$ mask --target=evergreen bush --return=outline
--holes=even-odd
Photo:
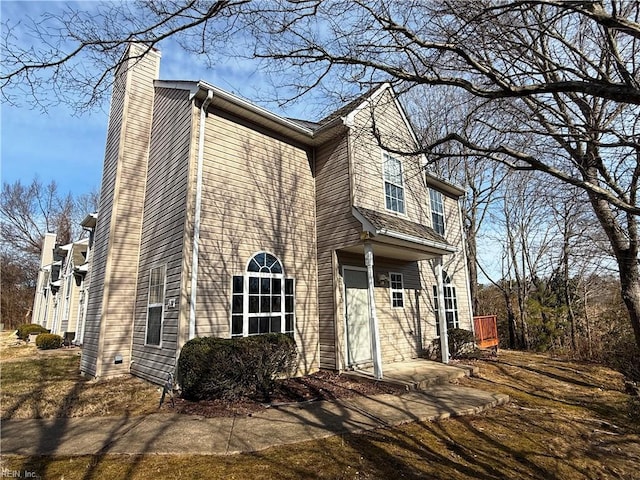
[[[196,338],[184,344],[178,362],[178,381],[181,387],[183,397],[190,400],[217,399],[236,399],[242,397],[258,397],[263,400],[268,399],[273,387],[275,378],[279,375],[288,375],[292,373],[297,355],[295,341],[286,334],[270,334],[228,339],[209,337]]]
[[[27,340],[30,334],[35,334],[48,333],[49,331],[45,328],[40,325],[36,324],[23,324],[18,326],[16,335],[22,340],[25,341]]]
[[[36,338],[36,346],[41,349],[45,350],[52,349],[56,349],[61,347],[63,342],[62,337],[58,335],[47,333],[40,333]]]
[[[457,328],[447,330],[448,337],[449,353],[452,358],[456,358],[463,354],[473,350],[474,346],[474,337],[473,332],[465,329]]]

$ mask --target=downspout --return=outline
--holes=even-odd
[[[192,340],[195,336],[196,309],[197,291],[197,283],[199,250],[200,224],[202,196],[204,144],[205,126],[206,110],[213,98],[213,91],[208,89],[206,99],[204,100],[200,109],[199,138],[197,160],[196,189],[192,254],[191,285],[189,325],[188,340]]]

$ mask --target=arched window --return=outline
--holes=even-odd
[[[269,333],[284,333],[293,335],[294,327],[295,308],[294,279],[285,277],[281,262],[272,254],[265,252],[259,252],[250,259],[243,275],[237,275],[233,277],[232,288],[231,323],[231,333],[232,337],[255,335]]]
[[[457,304],[456,288],[447,272],[443,270],[442,274],[443,278],[444,304],[445,310],[445,316],[447,324],[447,329],[459,328],[459,320]],[[433,291],[436,326],[436,332],[439,337],[440,333],[439,314],[438,312],[440,303],[438,297],[438,290],[436,285],[433,285]]]

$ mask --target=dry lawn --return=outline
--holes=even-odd
[[[79,375],[80,349],[40,350],[33,346],[6,346],[12,340],[3,334],[2,356],[0,362],[0,418],[44,418],[127,415],[141,415],[156,411],[160,397],[158,387],[130,376],[105,380],[88,380]]]
[[[100,479],[104,478],[151,479],[159,478],[194,479],[298,479],[521,479],[640,479],[640,421],[639,402],[623,392],[622,377],[606,368],[553,359],[547,356],[502,351],[498,359],[477,361],[482,378],[463,381],[475,387],[508,393],[513,400],[509,405],[477,415],[433,423],[414,423],[391,429],[382,429],[364,434],[339,436],[270,449],[257,453],[221,457],[199,456],[160,456],[151,454],[142,456],[102,455],[78,457],[7,457],[2,460],[2,468],[33,472],[45,479]]]

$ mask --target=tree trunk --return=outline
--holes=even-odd
[[[516,349],[516,332],[517,328],[516,323],[516,319],[510,294],[508,291],[504,290],[503,293],[507,315],[507,319],[509,340],[509,349]]]
[[[621,252],[623,255],[616,255],[619,267],[620,275],[622,298],[627,308],[635,338],[636,344],[640,349],[640,269],[638,265],[638,261],[635,255],[623,254],[627,252]]]
[[[469,276],[469,282],[470,294],[472,303],[473,315],[477,315],[479,311],[478,286],[477,277],[478,279],[477,255],[475,230],[469,228],[467,234],[467,249],[468,251],[467,260]]]
[[[526,280],[517,282],[517,295],[519,312],[520,328],[520,348],[527,351],[529,348],[529,344],[527,322],[527,299],[529,296],[528,288],[525,284]]]
[[[570,233],[567,224],[568,220],[566,218],[563,233],[563,291],[564,301],[567,308],[567,316],[570,326],[570,330],[571,346],[573,351],[577,352],[576,331],[576,320],[573,309],[570,292],[569,277],[569,265],[570,243]]]
[[[637,218],[631,214],[626,214],[626,229],[615,216],[607,202],[595,194],[590,194],[589,197],[595,213],[609,240],[614,252],[619,270],[622,297],[628,312],[635,338],[636,344],[640,349],[640,269],[638,263],[638,229]],[[594,181],[595,176],[590,169],[585,176],[589,181]]]

